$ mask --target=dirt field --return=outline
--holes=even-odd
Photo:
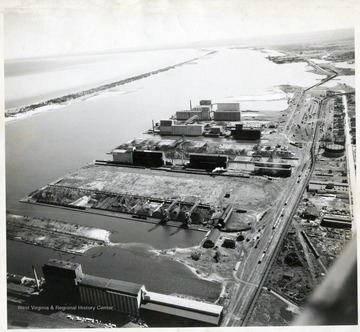
[[[255,306],[251,316],[247,325],[252,327],[259,326],[284,326],[291,325],[292,321],[296,316],[289,310],[287,305],[266,290],[262,290],[261,294]]]
[[[271,181],[264,178],[239,178],[222,176],[212,177],[205,175],[187,174],[181,173],[163,172],[148,170],[91,165],[78,170],[65,176],[55,183],[56,185],[69,187],[103,191],[117,193],[124,193],[166,199],[179,197],[186,201],[195,202],[199,200],[203,203],[213,206],[224,206],[231,204],[236,208],[243,208],[261,210],[268,206],[275,198],[279,196],[281,189],[286,183],[287,179],[280,179],[276,181]],[[230,197],[225,198],[225,194],[230,194]]]

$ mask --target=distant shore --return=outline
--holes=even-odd
[[[66,106],[72,101],[84,97],[88,97],[97,96],[100,92],[108,90],[116,87],[122,85],[154,75],[179,67],[183,65],[202,58],[217,52],[218,51],[212,51],[205,54],[195,58],[169,66],[121,80],[99,86],[94,88],[83,90],[79,92],[73,93],[58,97],[49,99],[44,101],[21,107],[17,108],[9,109],[5,111],[5,122],[9,122],[22,119],[43,112]]]

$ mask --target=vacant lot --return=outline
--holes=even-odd
[[[90,165],[76,171],[65,176],[55,183],[56,185],[118,193],[122,193],[167,199],[174,197],[179,197],[187,201],[197,201],[214,206],[222,206],[230,204],[237,208],[262,209],[278,198],[281,191],[281,187],[285,186],[287,180],[283,179],[273,181],[263,178],[240,178],[221,176],[212,177],[209,175],[204,175],[180,173],[143,169]]]

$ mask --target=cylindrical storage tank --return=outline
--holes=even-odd
[[[330,143],[332,144],[328,144],[325,146],[325,150],[324,155],[326,156],[335,158],[344,156],[345,152],[345,146],[338,144]]]

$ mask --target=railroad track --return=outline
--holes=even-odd
[[[291,224],[291,222],[298,208],[300,202],[305,191],[307,185],[314,170],[316,161],[315,157],[316,153],[316,144],[319,133],[318,122],[321,113],[326,104],[324,103],[334,96],[329,96],[320,101],[320,102],[317,114],[317,118],[315,122],[315,127],[310,149],[311,156],[310,161],[310,169],[305,178],[302,186],[297,195],[290,214],[286,222],[279,239],[278,240],[274,249],[271,254],[270,259],[268,263],[268,267],[263,275],[254,295],[247,309],[244,317],[241,323],[241,326],[246,326],[251,315],[254,307],[263,288],[265,282],[270,271],[270,267],[272,266],[286,234]],[[317,84],[305,90],[304,92],[310,89],[320,85],[320,84]],[[329,78],[322,81],[321,84],[330,79]],[[306,167],[304,165],[303,169]]]

